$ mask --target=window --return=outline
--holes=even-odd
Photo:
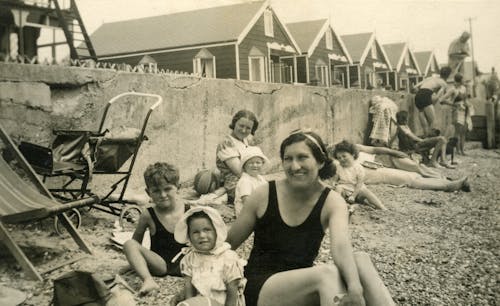
[[[264,82],[265,80],[265,76],[264,57],[262,56],[252,56],[254,57],[249,57],[249,80],[252,81],[257,81]]]
[[[264,13],[264,21],[265,35],[270,37],[274,37],[273,22],[273,15],[271,10],[266,10]]]
[[[377,49],[376,44],[374,41],[371,47],[371,57],[374,59],[378,58],[377,57]]]
[[[193,60],[193,73],[199,75],[203,77],[212,78],[216,78],[216,61],[214,56],[206,49],[202,49],[195,57]]]
[[[404,63],[405,61],[405,66],[409,66],[410,64],[410,60],[409,53],[408,51],[405,55]]]
[[[408,84],[408,79],[400,79],[400,90],[404,90],[409,91]]]
[[[330,50],[334,49],[333,48],[333,39],[331,30],[328,30],[326,33],[326,48]]]
[[[345,87],[347,87],[346,80],[345,72],[344,68],[340,68],[334,67],[333,71],[333,75],[332,77],[333,79],[331,83],[333,85]]]
[[[320,65],[322,66],[316,65],[318,66],[315,66],[316,79],[318,80],[318,85],[323,86],[328,86],[328,67],[325,65]]]

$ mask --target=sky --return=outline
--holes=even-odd
[[[465,30],[470,31],[468,18],[472,18],[472,38],[474,58],[482,72],[489,72],[493,66],[500,70],[500,0],[270,0],[271,5],[280,19],[286,23],[298,21],[328,18],[334,30],[340,35],[375,31],[378,41],[382,44],[401,42],[408,42],[412,51],[421,51],[434,50],[439,63],[447,63],[447,50],[451,41],[459,36]],[[102,23],[160,15],[202,8],[247,2],[252,0],[76,0],[79,10],[88,32],[92,34]]]

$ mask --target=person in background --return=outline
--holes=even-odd
[[[467,125],[466,121],[468,115],[469,105],[467,102],[467,90],[463,83],[463,76],[458,72],[454,77],[454,86],[447,91],[446,95],[442,98],[440,103],[443,104],[449,105],[453,107],[452,116],[452,122],[454,126],[455,130],[455,136],[458,140],[457,145],[457,153],[465,156],[464,149],[465,141],[467,129]]]
[[[229,126],[232,131],[230,135],[226,135],[218,145],[216,151],[216,165],[221,174],[223,187],[222,193],[225,191],[228,195],[228,203],[232,204],[234,201],[235,193],[234,195],[236,185],[241,175],[241,155],[243,150],[249,146],[249,140],[252,134],[254,135],[258,127],[259,123],[254,113],[248,110],[239,110],[233,117]],[[215,194],[220,196],[220,191]]]
[[[436,136],[424,138],[420,138],[413,133],[408,125],[408,112],[404,111],[400,111],[396,114],[397,128],[397,132],[391,140],[390,146],[397,136],[398,140],[399,150],[407,153],[410,152],[417,152],[424,155],[424,160],[428,159],[427,155],[432,148],[433,150],[430,162],[430,166],[437,168],[441,167],[454,168],[454,167],[446,162],[446,146],[447,142],[445,137],[441,136]],[[439,157],[441,157],[441,163],[437,162]]]
[[[260,185],[267,183],[266,179],[262,175],[264,167],[269,164],[269,161],[260,148],[255,146],[251,146],[244,150],[241,159],[242,173],[235,190],[235,200],[234,204],[235,208],[236,216],[240,213],[248,196]]]
[[[463,64],[466,57],[470,56],[470,50],[469,46],[468,41],[470,37],[470,33],[464,31],[461,36],[451,42],[449,46],[448,53],[448,65],[452,71],[452,75],[463,72],[464,68],[463,69]]]
[[[417,90],[415,97],[415,105],[419,112],[419,119],[424,132],[424,136],[428,136],[433,128],[434,128],[435,116],[434,104],[438,102],[439,98],[443,96],[447,87],[446,79],[447,80],[451,72],[450,67],[442,67],[440,70],[440,77],[429,77],[418,83],[414,86]]]

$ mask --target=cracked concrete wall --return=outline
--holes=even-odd
[[[256,140],[276,168],[279,164],[279,144],[294,129],[307,127],[316,131],[329,143],[347,139],[357,142],[363,141],[367,124],[369,99],[376,94],[385,94],[400,104],[403,109],[412,109],[411,98],[399,99],[400,93],[271,84],[244,81],[204,79],[181,75],[157,75],[122,72],[112,70],[0,63],[0,122],[17,141],[21,139],[44,145],[50,145],[53,129],[97,129],[105,105],[112,97],[127,91],[154,93],[163,97],[163,104],[153,112],[146,131],[149,140],[143,142],[130,184],[132,189],[139,190],[143,188],[142,173],[148,164],[155,161],[170,161],[181,168],[181,181],[189,181],[199,169],[215,167],[215,148],[222,137],[230,132],[228,126],[233,114],[242,108],[254,111],[259,119],[260,124],[255,136]],[[110,107],[107,124],[116,126],[139,127],[152,100],[131,98]]]

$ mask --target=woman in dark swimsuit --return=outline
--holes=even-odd
[[[254,245],[245,270],[245,276],[248,280],[245,290],[246,306],[285,305],[333,305],[334,301],[340,301],[341,305],[366,305],[381,305],[388,306],[394,304],[387,289],[383,284],[366,253],[353,255],[348,235],[348,212],[346,204],[340,195],[324,186],[322,180],[334,175],[335,169],[320,137],[313,132],[298,132],[292,134],[281,143],[280,154],[286,178],[258,188],[249,197],[241,213],[229,231],[228,241],[235,249],[254,232]],[[326,229],[330,231],[330,249],[335,264],[313,265]]]

